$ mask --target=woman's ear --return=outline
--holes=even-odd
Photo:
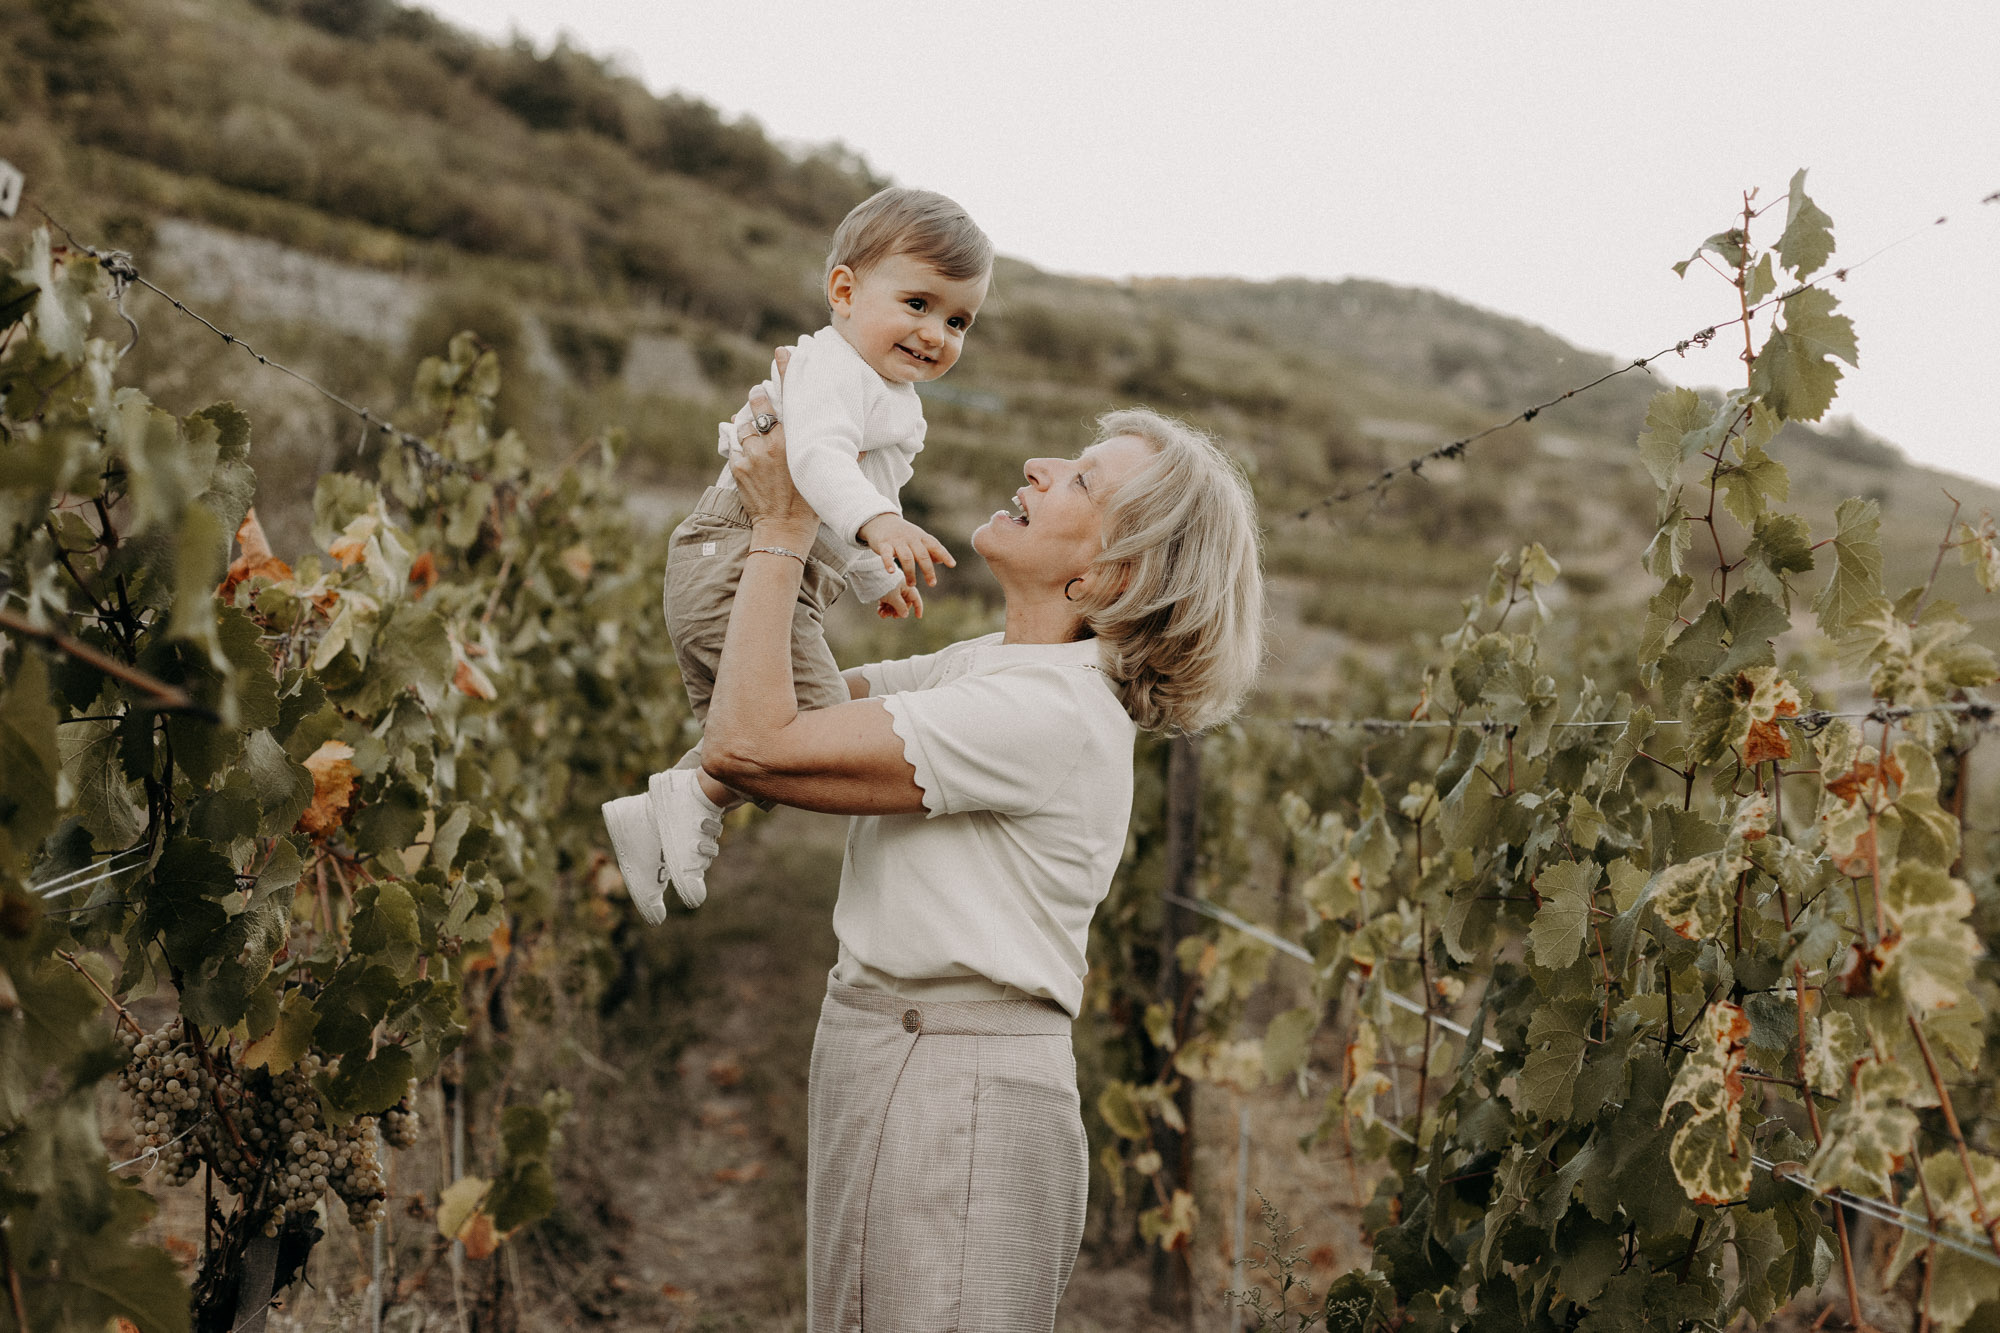
[[[833,314],[844,317],[851,315],[854,296],[858,281],[856,273],[846,265],[836,265],[828,275],[826,285],[826,298]]]

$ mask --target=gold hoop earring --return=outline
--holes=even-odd
[[[1071,596],[1071,589],[1076,585],[1083,582],[1082,575],[1071,579],[1065,586],[1064,595],[1066,601],[1073,602],[1078,600]]]

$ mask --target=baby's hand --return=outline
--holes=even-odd
[[[893,572],[900,568],[908,584],[914,585],[920,572],[926,586],[936,586],[935,562],[955,567],[955,559],[938,540],[919,527],[896,514],[885,512],[870,519],[860,527],[858,535],[883,561],[885,568]]]
[[[906,583],[879,601],[877,611],[879,617],[900,619],[912,615],[921,618],[923,614],[923,604],[921,596],[913,585]]]

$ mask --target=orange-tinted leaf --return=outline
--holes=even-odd
[[[1775,721],[1758,721],[1750,725],[1744,753],[1744,764],[1752,767],[1765,761],[1789,759],[1792,752],[1789,738],[1782,726]]]
[[[408,578],[413,600],[419,599],[437,583],[439,576],[436,560],[432,552],[427,550],[418,554],[412,563]]]
[[[588,545],[580,542],[560,551],[558,558],[563,567],[580,581],[588,579],[594,567],[594,556]]]
[[[489,701],[497,698],[497,691],[491,680],[482,670],[462,658],[455,665],[452,684],[457,690],[470,697]]]
[[[459,1238],[464,1245],[467,1256],[474,1259],[484,1259],[490,1257],[498,1247],[500,1239],[494,1228],[491,1218],[482,1210],[474,1213],[459,1233]]]
[[[740,1062],[733,1056],[721,1056],[710,1063],[706,1076],[719,1088],[728,1089],[738,1086],[742,1081],[745,1072]]]
[[[512,950],[510,926],[504,921],[495,927],[486,942],[486,952],[468,962],[463,971],[468,975],[496,969],[507,959]]]
[[[1851,770],[1828,781],[1825,785],[1826,791],[1844,801],[1851,803],[1858,799],[1865,790],[1876,784],[1902,784],[1905,775],[1898,761],[1892,755],[1880,763],[1865,761],[1857,762]]]
[[[218,589],[218,597],[228,602],[238,586],[252,577],[261,576],[277,581],[291,579],[293,572],[287,563],[275,557],[253,507],[248,510],[236,534],[240,554],[229,566],[224,580]]]
[[[762,1178],[766,1172],[765,1164],[761,1162],[754,1162],[742,1168],[722,1168],[715,1171],[712,1176],[716,1182],[727,1184],[754,1181]]]
[[[303,762],[315,781],[313,799],[300,819],[300,827],[317,836],[326,836],[341,826],[352,800],[353,788],[358,771],[353,763],[354,749],[343,742],[328,740]]]

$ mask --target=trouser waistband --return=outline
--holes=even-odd
[[[1055,1001],[1038,998],[1013,998],[986,1000],[929,1001],[855,987],[829,979],[828,999],[859,1016],[899,1026],[906,1032],[936,1035],[1020,1036],[1069,1036],[1073,1020]]]

